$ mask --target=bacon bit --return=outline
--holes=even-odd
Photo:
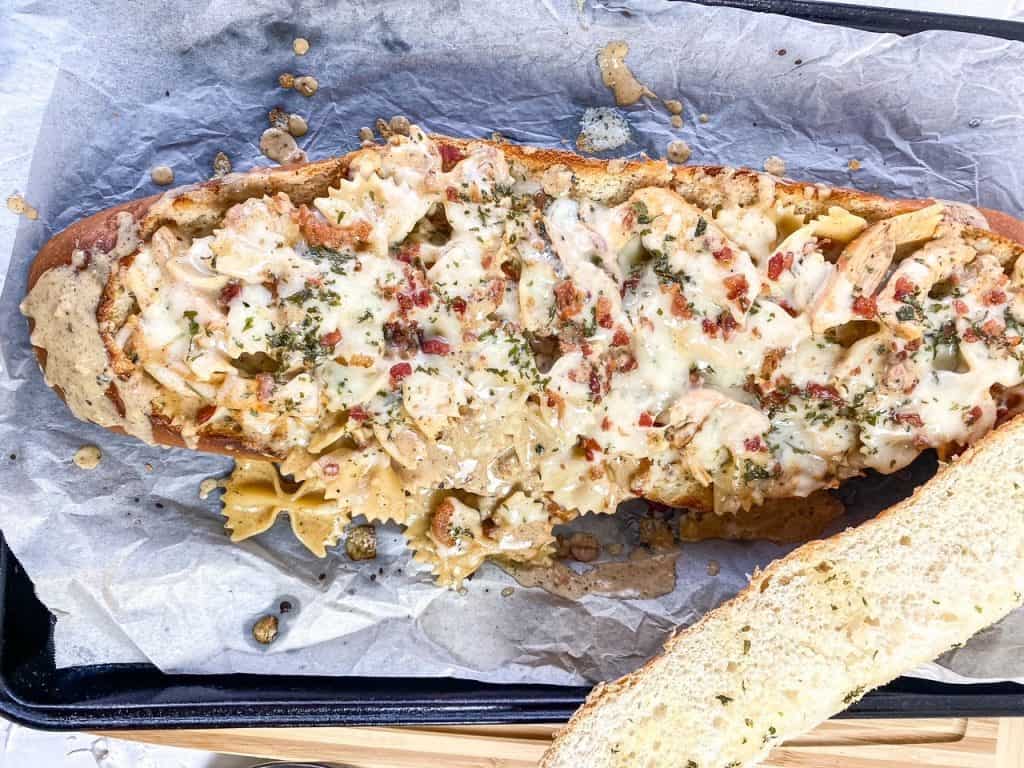
[[[815,383],[807,384],[806,391],[808,396],[818,399],[830,401],[837,404],[844,404],[843,399],[833,385],[823,385]]]
[[[267,401],[275,388],[275,383],[272,375],[268,373],[260,373],[255,376],[257,383],[257,396],[259,401]]]
[[[334,477],[338,475],[340,471],[340,466],[335,462],[329,462],[321,465],[322,474],[327,477]]]
[[[439,338],[431,338],[423,341],[422,346],[422,350],[425,354],[434,355],[446,355],[450,354],[451,348],[448,342]]]
[[[963,301],[959,299],[955,299],[952,304],[955,312],[958,316],[962,316],[967,314],[969,310],[967,304]]]
[[[651,427],[655,424],[653,415],[646,411],[642,411],[637,422],[640,427]]]
[[[411,364],[407,362],[403,362],[393,365],[389,370],[389,375],[392,388],[397,388],[403,379],[411,375],[413,370]]]
[[[605,416],[602,420],[601,425],[601,429],[604,431],[609,431],[613,426],[611,421],[609,417]]]
[[[593,353],[593,349],[589,342],[583,340],[580,345],[580,349],[584,357],[589,357]]]
[[[397,260],[407,264],[411,264],[419,257],[421,245],[418,241],[413,243],[407,244],[400,248],[395,257]]]
[[[620,327],[615,329],[611,344],[614,347],[628,346],[630,339],[629,334],[622,328]]]
[[[219,295],[218,302],[222,308],[227,308],[232,300],[240,294],[243,285],[238,281],[232,280],[223,286]]]
[[[595,310],[597,323],[601,328],[609,329],[613,327],[613,319],[611,313],[612,306],[611,301],[607,296],[600,296],[597,300]]]
[[[603,383],[599,372],[596,368],[592,368],[589,373],[588,382],[589,391],[595,400],[599,400],[603,393]]]
[[[767,450],[767,446],[766,445],[760,436],[755,436],[744,440],[744,449],[750,452],[761,452]]]
[[[792,317],[796,317],[798,313],[796,309],[785,299],[781,299],[777,302],[779,306]]]
[[[496,278],[489,281],[486,291],[487,298],[496,305],[501,304],[504,298],[505,288],[505,280]]]
[[[490,270],[493,262],[493,254],[489,253],[485,253],[481,260],[481,264],[485,270]]]
[[[982,408],[977,404],[965,413],[965,423],[970,427],[979,421],[983,414]]]
[[[993,306],[1005,303],[1007,299],[1006,293],[1002,290],[998,289],[993,289],[986,292],[983,297],[983,302],[989,306]]]
[[[785,348],[774,348],[767,351],[762,362],[760,374],[762,379],[767,380],[771,379],[775,371],[786,354]]]
[[[466,312],[467,307],[467,303],[464,298],[460,297],[455,297],[451,302],[451,307],[457,314],[462,315]]]
[[[784,268],[784,258],[782,252],[777,252],[768,260],[767,273],[768,278],[774,281],[778,280]]]
[[[631,276],[624,281],[620,290],[620,295],[624,297],[628,291],[635,291],[637,288],[640,280],[639,276]]]
[[[895,283],[894,292],[894,297],[896,301],[902,302],[908,297],[917,293],[918,287],[910,280],[904,276],[900,276]]]
[[[995,318],[989,318],[982,326],[982,330],[987,336],[992,338],[1000,336],[1005,329],[1005,325],[999,320]]]
[[[603,452],[600,445],[596,440],[589,438],[582,438],[582,444],[587,461],[595,461],[597,457],[597,454]]]
[[[733,332],[738,328],[738,323],[730,312],[723,312],[718,319],[718,324],[722,331],[723,339],[728,340]]]
[[[342,334],[340,330],[336,329],[328,333],[324,334],[320,337],[320,343],[322,347],[332,348],[338,344],[341,340]]]
[[[749,287],[746,277],[742,275],[731,275],[722,280],[727,290],[727,298],[730,300],[735,300],[741,296],[745,295],[748,291]]]
[[[576,288],[571,279],[565,279],[556,284],[554,288],[556,303],[561,318],[566,319],[570,318],[580,313],[583,307],[583,294]]]
[[[272,298],[277,301],[278,295],[278,282],[276,278],[262,282],[262,286],[271,293]]]
[[[619,372],[628,372],[634,370],[639,366],[634,355],[630,354],[626,354],[618,359],[616,363],[616,370]]]
[[[438,147],[442,162],[442,172],[449,172],[456,164],[465,158],[465,154],[461,150],[454,146],[447,144],[440,144]]]
[[[703,332],[713,338],[717,338],[718,326],[715,322],[708,318],[704,318],[701,323]]]
[[[730,247],[724,246],[717,250],[713,251],[713,258],[720,263],[727,266],[733,262],[734,258],[734,254]]]
[[[356,367],[369,368],[373,367],[374,361],[371,356],[362,354],[353,354],[347,358],[347,364]]]
[[[901,424],[907,424],[919,428],[924,426],[923,421],[919,415],[915,413],[897,413],[893,415],[893,420]]]
[[[631,205],[622,217],[622,228],[626,230],[632,230],[636,223],[636,213],[633,207]]]
[[[459,197],[459,193],[455,187],[450,186],[446,188],[446,199],[451,202],[458,202],[460,198]]]
[[[416,306],[423,308],[428,307],[432,302],[430,291],[427,289],[422,289],[413,293],[413,300]]]
[[[363,422],[369,419],[370,415],[362,406],[356,405],[348,410],[348,416],[349,420],[359,423]]]
[[[980,337],[979,335],[973,327],[969,327],[963,333],[962,337],[965,342],[971,343],[979,341]]]
[[[564,398],[556,392],[550,390],[546,390],[546,405],[550,408],[558,408],[560,414],[564,407]]]
[[[412,295],[403,292],[398,294],[396,298],[399,308],[402,313],[405,313],[412,309],[414,303]]]
[[[511,280],[518,282],[521,276],[521,265],[516,260],[505,260],[500,266],[502,273]]]
[[[435,538],[447,547],[455,546],[456,542],[451,530],[452,526],[452,521],[455,511],[453,502],[449,498],[445,498],[438,505],[431,519],[431,530]]]
[[[362,247],[369,243],[372,230],[371,223],[363,219],[346,226],[336,226],[320,217],[312,211],[306,205],[302,205],[295,214],[300,231],[308,243],[313,246],[322,246],[336,250],[346,246]]]
[[[688,319],[692,317],[692,312],[689,301],[683,295],[679,286],[673,283],[672,288],[672,299],[670,311],[673,316],[684,319]]]
[[[860,296],[856,297],[853,302],[853,314],[867,318],[871,318],[877,316],[877,300],[873,297]]]
[[[213,404],[208,404],[203,406],[197,411],[196,418],[197,424],[202,424],[210,420],[216,411],[217,406]]]

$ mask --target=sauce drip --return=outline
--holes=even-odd
[[[638,80],[627,65],[625,60],[629,50],[628,44],[624,41],[619,40],[608,42],[598,53],[597,62],[601,72],[603,82],[613,92],[617,105],[622,106],[634,104],[643,97],[657,98],[655,94]]]
[[[514,564],[501,564],[503,568],[523,587],[538,587],[554,595],[571,600],[578,600],[588,594],[600,595],[625,599],[652,599],[673,592],[676,585],[676,562],[679,556],[679,551],[653,554],[640,549],[633,551],[628,560],[602,563],[579,574],[560,561],[545,567],[531,567]]]

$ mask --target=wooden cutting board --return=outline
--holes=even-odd
[[[557,726],[549,725],[511,726],[262,728],[246,729],[150,731],[111,731],[103,736],[271,759],[329,762],[360,768],[533,768],[539,759]],[[807,735],[774,750],[765,768],[1024,768],[1024,719],[976,719],[854,720],[829,721]]]

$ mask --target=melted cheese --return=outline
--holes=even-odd
[[[992,426],[999,406],[992,389],[1022,384],[1021,290],[993,257],[976,254],[960,237],[961,224],[938,205],[871,225],[837,206],[813,220],[776,206],[772,180],[761,176],[758,204],[725,203],[712,217],[669,188],[641,188],[616,206],[578,197],[570,171],[513,175],[499,146],[440,147],[416,129],[352,156],[349,175],[305,209],[281,194],[238,203],[209,235],[190,240],[170,226],[160,230],[118,269],[138,309],[117,335],[136,366],[135,380],[157,381],[165,394],[158,405],[190,438],[225,428],[258,450],[291,453],[296,478],[327,489],[327,498],[380,505],[380,515],[406,519],[420,556],[449,578],[462,578],[487,557],[544,558],[550,553],[552,509],[565,518],[586,511],[610,512],[626,495],[658,493],[671,476],[678,488],[707,488],[718,511],[728,512],[769,499],[810,494],[870,467],[893,472],[928,447],[970,442]],[[37,316],[47,281],[25,306]],[[56,344],[37,317],[36,341]],[[458,489],[469,496],[438,498],[440,489]],[[69,403],[89,414],[73,391]],[[321,544],[335,533],[321,525]]]

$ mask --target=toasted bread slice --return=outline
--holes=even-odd
[[[774,746],[807,731],[878,686],[960,644],[1024,602],[1024,418],[1017,418],[983,439],[914,494],[863,525],[823,541],[811,542],[754,576],[744,591],[668,641],[663,654],[623,679],[596,688],[540,762],[543,768],[600,768],[671,765],[702,768],[755,766]]]

